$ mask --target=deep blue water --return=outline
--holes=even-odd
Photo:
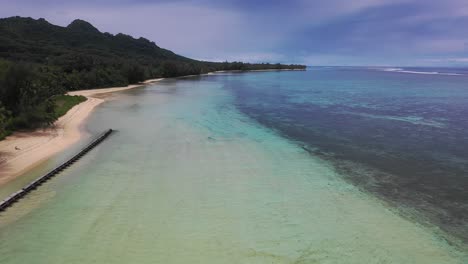
[[[365,190],[378,196],[398,207],[410,208],[420,217],[467,241],[468,235],[468,70],[458,68],[387,68],[311,67],[308,71],[278,72],[265,72],[257,74],[231,74],[225,77],[225,88],[235,93],[237,108],[253,119],[302,145],[313,155],[318,155],[331,162],[346,179]]]

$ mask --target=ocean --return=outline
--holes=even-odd
[[[443,229],[456,235],[467,243],[468,239],[468,145],[468,70],[461,68],[403,68],[323,67],[304,73],[288,73],[274,76],[268,73],[257,76],[245,75],[239,78],[232,78],[230,86],[237,96],[236,104],[240,110],[260,123],[277,131],[282,135],[304,146],[315,155],[331,161],[348,181],[398,206],[403,206],[419,210],[406,213],[420,213]]]
[[[464,192],[468,186],[467,170],[468,138],[466,133],[468,108],[467,71],[462,69],[331,67],[313,67],[306,71],[284,71],[237,73],[219,73],[189,78],[169,79],[148,86],[119,93],[117,97],[101,105],[88,120],[85,129],[93,136],[110,127],[117,132],[78,162],[0,215],[0,263],[467,263],[468,253],[464,249],[467,239],[468,196]],[[71,149],[26,176],[32,178],[71,154]],[[2,189],[14,188],[19,182],[14,182]]]

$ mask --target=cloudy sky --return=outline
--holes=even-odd
[[[103,32],[117,33],[122,32],[138,37],[143,36],[155,42],[160,46],[192,58],[208,60],[238,60],[254,62],[264,61],[271,62],[304,63],[311,65],[448,65],[468,65],[468,0],[275,0],[78,0],[0,0],[0,17],[18,16],[42,17],[54,24],[65,26],[75,19],[80,18],[90,22]]]

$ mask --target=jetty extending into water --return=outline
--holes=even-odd
[[[87,153],[99,144],[110,135],[113,131],[112,129],[108,129],[108,130],[102,133],[76,154],[66,161],[49,172],[30,183],[24,187],[20,190],[12,194],[2,201],[0,203],[0,212],[5,210],[19,200],[46,181],[55,176],[78,160]]]

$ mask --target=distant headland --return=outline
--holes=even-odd
[[[303,70],[307,66],[263,63],[257,64],[238,62],[210,62],[191,59],[159,47],[153,42],[143,38],[136,39],[128,35],[103,33],[86,21],[77,19],[66,27],[54,25],[45,20],[21,17],[0,18],[0,139],[17,129],[29,129],[53,123],[57,118],[83,99],[60,96],[70,91],[97,88],[120,87],[150,79],[202,74],[217,71],[282,70]]]

